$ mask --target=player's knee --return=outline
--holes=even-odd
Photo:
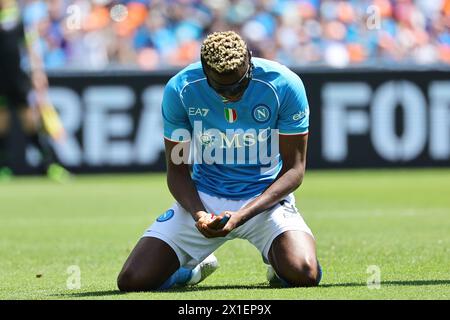
[[[122,270],[118,276],[117,281],[117,286],[119,290],[124,292],[135,291],[134,285],[135,281],[134,278],[133,273],[127,270]]]
[[[291,286],[300,287],[305,287],[318,286],[320,279],[320,274],[317,262],[301,261],[293,266],[287,273],[285,277],[285,281],[287,281]]]
[[[138,273],[130,269],[124,269],[119,275],[117,279],[117,286],[120,291],[127,292],[145,291],[154,290],[158,289],[159,284],[139,275]]]
[[[40,124],[39,120],[35,117],[30,108],[23,108],[23,110],[21,113],[20,117],[21,125],[23,130],[27,135],[37,133],[39,130]]]
[[[3,135],[9,131],[10,127],[10,118],[9,114],[5,108],[3,108],[0,104],[0,136]]]

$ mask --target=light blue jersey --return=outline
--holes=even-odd
[[[251,58],[254,65],[253,77],[242,98],[236,102],[225,102],[208,84],[200,62],[189,65],[169,80],[165,88],[162,106],[162,113],[164,121],[164,137],[170,140],[177,141],[192,139],[195,145],[201,146],[196,151],[192,178],[198,190],[211,195],[228,199],[247,199],[259,195],[274,181],[281,169],[282,165],[276,142],[278,137],[271,134],[278,131],[280,135],[299,134],[307,134],[309,123],[309,108],[304,86],[300,78],[286,67],[276,62],[258,58]],[[190,132],[190,138],[183,133]]]

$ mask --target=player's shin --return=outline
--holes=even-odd
[[[31,133],[26,136],[27,142],[37,148],[42,157],[42,167],[45,172],[51,164],[55,162],[55,155],[51,146],[47,135],[41,132],[37,132],[35,133]]]
[[[5,182],[10,181],[13,173],[12,171],[9,167],[9,159],[6,147],[6,140],[5,138],[0,136],[0,182]]]
[[[6,166],[8,161],[7,160],[7,148],[6,143],[7,145],[6,137],[0,135],[0,167]]]
[[[41,155],[42,159],[42,164],[40,170],[50,178],[55,181],[60,182],[65,182],[70,178],[70,174],[67,170],[57,163],[56,156],[50,143],[50,138],[45,132],[40,131],[38,132],[27,135],[27,142],[31,144],[36,147]]]

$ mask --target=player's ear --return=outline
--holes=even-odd
[[[207,68],[208,69],[207,65],[204,59],[203,58],[203,57],[200,58],[203,71],[206,76],[208,75],[207,70],[208,72]]]
[[[250,73],[252,77],[252,72],[254,68],[254,66],[252,60],[252,51],[248,49],[247,48],[248,59],[250,66],[250,70],[251,68]]]

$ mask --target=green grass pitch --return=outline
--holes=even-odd
[[[315,288],[269,288],[265,278],[265,269],[258,251],[244,240],[235,240],[227,243],[215,252],[222,266],[199,286],[160,293],[155,292],[122,294],[116,290],[116,277],[126,257],[145,229],[170,206],[173,200],[167,189],[164,174],[78,176],[67,185],[58,185],[43,178],[17,178],[7,183],[0,183],[0,299],[331,299],[450,299],[450,169],[434,169],[430,170],[317,171],[308,171],[303,184],[296,193],[298,207],[316,236],[319,258],[324,270],[322,284]],[[67,289],[67,282],[70,276],[67,272],[70,265],[79,266],[81,274],[81,289]],[[369,265],[379,267],[381,282],[379,289],[369,288],[366,283],[371,275]]]

